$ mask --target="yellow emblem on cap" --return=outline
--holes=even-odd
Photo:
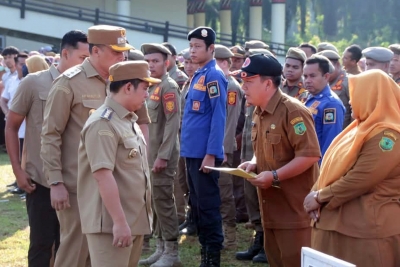
[[[203,37],[207,37],[208,35],[208,33],[206,29],[203,29],[201,32],[201,36]]]
[[[121,31],[121,35],[122,37],[126,37],[126,32],[123,28]]]
[[[134,149],[130,150],[130,151],[128,155],[128,158],[131,159],[135,157],[136,157],[136,156],[138,152],[138,150],[137,149]]]
[[[109,79],[108,79],[111,83],[113,80],[113,76],[111,75],[109,75]]]

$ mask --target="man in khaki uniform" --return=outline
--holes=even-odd
[[[337,53],[339,53],[338,49],[332,44],[327,42],[322,42],[317,45],[317,52],[321,52],[327,50],[333,51]]]
[[[356,75],[361,73],[362,71],[358,64],[362,56],[362,51],[359,45],[352,45],[348,47],[347,47],[343,53],[342,59],[342,63],[345,70],[348,74]]]
[[[389,66],[389,72],[396,83],[400,85],[400,44],[393,44],[389,46],[389,48],[394,54]]]
[[[327,50],[320,52],[316,54],[322,55],[329,59],[334,67],[334,71],[330,73],[329,80],[329,85],[331,88],[331,90],[337,94],[345,107],[346,111],[345,110],[344,118],[343,129],[347,127],[352,121],[351,114],[351,110],[349,102],[350,98],[349,99],[348,77],[347,73],[342,67],[340,63],[340,55],[334,51]]]
[[[246,53],[243,47],[237,45],[232,47],[231,46],[230,51],[235,55],[231,58],[232,62],[230,70],[231,71],[240,70],[240,69],[244,62],[246,57]]]
[[[179,185],[185,197],[185,201],[187,205],[187,210],[185,222],[179,226],[180,234],[189,235],[196,235],[197,231],[196,227],[193,221],[190,203],[189,202],[189,187],[187,179],[187,174],[185,158],[179,157],[178,167],[177,172],[177,176],[179,181]],[[184,70],[189,78],[184,84],[181,91],[180,96],[181,104],[180,123],[181,127],[184,108],[186,101],[186,95],[189,89],[190,82],[195,72],[198,68],[198,64],[192,62],[190,55],[189,47],[181,52],[182,56],[184,59]],[[180,126],[179,137],[181,133],[181,128]]]
[[[361,51],[363,55],[366,59],[365,63],[366,67],[365,70],[378,69],[379,69],[387,73],[389,73],[389,66],[394,54],[390,49],[383,47],[369,47]]]
[[[318,161],[320,157],[320,152],[312,115],[304,105],[284,94],[279,89],[282,69],[281,65],[274,57],[263,55],[255,55],[249,58],[249,64],[241,69],[244,77],[243,89],[248,102],[256,107],[253,117],[253,126],[251,134],[254,151],[253,159],[238,166],[247,171],[253,171],[258,173],[255,179],[247,180],[257,186],[264,231],[264,247],[271,266],[286,266],[295,267],[301,265],[301,247],[310,245],[311,233],[310,222],[300,200],[307,195],[318,176]]]
[[[234,55],[227,47],[220,45],[215,45],[215,57],[217,64],[223,71],[228,82],[227,93],[227,112],[225,128],[224,145],[224,160],[222,164],[228,167],[233,167],[233,153],[237,147],[235,136],[236,136],[236,129],[241,109],[241,102],[243,98],[243,93],[238,82],[230,74],[229,70],[232,63],[231,59]],[[224,237],[224,249],[236,249],[237,244],[236,239],[236,209],[233,191],[233,186],[232,175],[224,173],[220,173],[219,186],[220,190],[221,204],[220,209],[223,223]]]
[[[154,233],[157,238],[156,251],[147,259],[141,260],[139,264],[150,265],[154,267],[173,266],[181,264],[178,252],[178,236],[179,236],[177,215],[173,192],[174,179],[177,169],[179,154],[179,145],[178,134],[180,122],[180,111],[179,88],[175,81],[170,77],[167,71],[168,61],[168,57],[171,53],[166,47],[160,44],[143,44],[141,49],[145,56],[145,60],[149,63],[150,71],[153,78],[162,79],[161,83],[157,85],[152,85],[149,90],[150,96],[147,100],[148,109],[151,121],[149,128],[150,138],[149,143],[150,147],[148,160],[151,172],[153,199],[153,204],[155,215],[155,228]]]
[[[89,255],[86,238],[82,233],[77,202],[77,167],[78,163],[77,154],[79,143],[79,135],[89,115],[103,103],[106,96],[106,89],[110,66],[123,60],[124,56],[123,52],[133,48],[126,43],[125,34],[125,29],[118,27],[103,25],[89,27],[88,33],[89,51],[90,56],[82,64],[72,68],[65,72],[54,82],[46,103],[41,140],[42,144],[41,151],[44,173],[51,190],[51,198],[52,206],[56,209],[60,224],[60,246],[54,266],[77,267],[85,266],[85,263],[89,263]],[[137,112],[138,118],[137,124],[144,124],[143,129],[147,128],[149,121],[145,105]]]
[[[304,85],[302,76],[304,63],[307,59],[306,54],[302,50],[298,48],[293,47],[288,50],[285,61],[283,72],[285,79],[282,84],[281,87],[282,92],[297,99],[303,103],[306,101],[308,94],[307,90],[306,90]]]
[[[188,80],[188,76],[182,71],[179,69],[176,63],[177,55],[176,48],[171,44],[166,42],[162,44],[162,45],[166,47],[171,53],[168,57],[169,64],[167,70],[169,74],[169,75],[178,85],[180,89],[181,89],[184,83]]]
[[[28,262],[29,266],[49,266],[53,251],[53,244],[55,253],[59,246],[59,222],[55,211],[51,206],[49,186],[44,176],[42,168],[43,164],[40,158],[40,137],[43,119],[43,108],[53,82],[62,72],[78,64],[82,63],[83,59],[89,55],[86,34],[77,30],[66,33],[63,37],[61,43],[61,58],[57,68],[53,65],[47,70],[26,76],[21,82],[14,96],[7,118],[6,138],[7,144],[7,150],[19,187],[27,193],[26,200],[30,229],[30,244],[28,254]],[[26,120],[27,130],[25,136],[24,145],[26,153],[22,153],[22,159],[23,165],[21,165],[19,158],[20,150],[18,136],[18,131],[25,118]]]
[[[303,43],[301,44],[300,44],[298,48],[300,49],[304,52],[305,52],[307,58],[311,57],[313,54],[317,53],[317,49],[314,45],[307,43]]]
[[[82,227],[82,231],[87,237],[91,261],[93,266],[115,267],[137,266],[140,256],[144,234],[150,234],[152,222],[151,197],[151,187],[149,169],[147,161],[146,142],[140,128],[136,122],[138,118],[134,111],[140,110],[148,96],[148,89],[149,83],[156,84],[162,81],[158,79],[150,78],[148,64],[144,61],[136,61],[134,62],[120,62],[110,67],[110,93],[104,104],[100,107],[90,116],[82,130],[78,154],[78,171],[77,194]]]

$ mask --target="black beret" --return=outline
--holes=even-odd
[[[282,75],[282,66],[274,56],[263,54],[256,54],[247,58],[243,64],[242,69],[231,73],[233,76],[241,78],[248,78],[259,75],[264,76],[271,76],[273,77]]]
[[[214,44],[215,43],[216,35],[215,31],[211,28],[209,27],[205,27],[201,26],[203,27],[199,27],[189,32],[187,38],[190,42],[191,38],[203,39],[207,44],[208,43]]]

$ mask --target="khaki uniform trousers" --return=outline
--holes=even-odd
[[[174,241],[178,239],[179,233],[178,227],[179,228],[176,208],[175,201],[173,193],[174,189],[174,178],[176,174],[175,169],[168,169],[168,168],[159,173],[151,172],[152,192],[153,205],[154,215],[153,213],[154,234],[157,238],[161,238],[165,241]]]
[[[301,247],[310,247],[311,243],[311,227],[307,228],[295,229],[268,229],[264,228],[264,247],[270,266],[271,267],[301,267]]]
[[[245,178],[244,185],[245,201],[248,214],[250,222],[255,225],[255,231],[260,232],[264,231],[263,230],[262,224],[258,197],[257,188],[248,181]]]
[[[77,200],[77,195],[69,193],[69,198],[70,208],[57,212],[58,219],[60,224],[60,245],[57,254],[55,262],[55,267],[80,267],[91,266],[90,262],[88,246],[86,236],[82,233],[81,224]]]
[[[177,212],[178,220],[181,224],[185,220],[186,210],[186,208],[188,204],[188,193],[189,191],[187,181],[186,167],[186,163],[184,158],[180,157],[178,163],[177,173],[174,180],[174,194]]]
[[[344,235],[335,231],[329,231],[313,228],[311,237],[312,235],[311,247],[314,249],[351,263],[361,267],[396,267],[400,266],[400,235],[397,235],[385,238],[356,238]]]
[[[224,225],[236,227],[236,212],[235,201],[233,193],[233,188],[232,175],[226,173],[220,172],[220,177],[218,183],[219,185],[221,202],[220,211],[222,219]],[[232,167],[233,161],[233,154],[228,154],[227,162],[221,167]]]
[[[130,247],[120,248],[112,246],[113,240],[113,234],[97,233],[99,234],[88,234],[86,235],[88,242],[92,265],[98,267],[131,267],[137,266],[139,261],[142,250],[143,239],[143,235],[139,236],[132,236],[133,239]]]

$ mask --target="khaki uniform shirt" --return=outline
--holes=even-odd
[[[102,105],[106,96],[106,89],[107,83],[96,71],[87,58],[83,63],[64,72],[54,83],[49,94],[44,113],[44,119],[41,139],[42,143],[41,152],[41,157],[43,161],[44,174],[49,185],[55,182],[63,182],[70,193],[76,193],[77,171],[78,166],[77,158],[77,154],[79,143],[79,135],[86,121],[91,113],[96,109]],[[145,105],[137,113],[139,118],[137,123],[141,124],[149,122]]]
[[[174,67],[169,70],[169,76],[178,84],[179,88],[182,88],[184,84],[188,79],[188,76],[175,65]]]
[[[297,85],[289,87],[286,80],[282,82],[281,87],[282,92],[286,94],[299,100],[300,102],[305,103],[306,100],[308,96],[308,92],[305,88],[304,86],[303,79],[301,79],[299,83]]]
[[[96,233],[113,233],[113,221],[102,201],[97,182],[92,174],[101,169],[111,170],[119,191],[119,197],[127,222],[130,227],[132,235],[143,235],[151,233],[152,218],[151,201],[151,190],[150,177],[146,151],[146,143],[139,126],[134,122],[138,119],[134,113],[130,112],[110,98],[106,98],[105,103],[90,116],[82,130],[78,154],[78,190],[77,194],[83,234]]]
[[[23,167],[31,179],[43,186],[48,187],[47,182],[43,173],[43,164],[40,158],[40,151],[41,147],[40,142],[40,137],[42,129],[44,109],[46,104],[47,97],[53,82],[60,74],[55,66],[51,65],[50,69],[43,71],[34,73],[27,76],[21,81],[11,104],[10,110],[21,115],[26,117],[26,130],[24,142],[24,152],[22,156]]]
[[[255,108],[256,107],[252,105],[248,105],[246,101],[245,125],[244,123],[244,125],[242,137],[242,139],[241,160],[250,161],[253,157],[254,153],[252,145],[251,136],[253,123],[252,125],[252,119]]]
[[[351,109],[349,103],[349,96],[348,81],[348,77],[345,71],[343,70],[339,75],[333,82],[329,84],[331,88],[331,90],[337,94],[342,102],[345,108],[346,109],[344,118],[343,129],[347,127],[352,121],[353,120],[351,116]]]
[[[244,93],[241,88],[240,84],[231,76],[227,76],[228,83],[227,94],[227,114],[225,127],[224,146],[224,154],[232,154],[237,149],[236,138],[235,140],[236,134],[236,130],[241,110],[241,106]]]
[[[157,158],[163,159],[168,161],[167,168],[176,168],[178,163],[179,153],[179,148],[178,133],[180,125],[180,98],[178,84],[166,73],[161,79],[162,83],[150,86],[149,93],[150,96],[147,101],[148,110],[151,122],[149,125],[149,140],[150,144],[149,159],[149,164],[151,168]]]
[[[252,135],[253,147],[257,162],[257,172],[276,170],[286,165],[296,157],[321,157],[317,136],[315,132],[313,117],[308,109],[299,102],[277,90],[270,100],[264,112],[257,106],[253,116],[253,124]],[[281,181],[280,188],[271,187],[265,190],[261,189],[258,190],[260,207],[264,227],[272,229],[293,229],[310,227],[310,220],[308,215],[304,210],[303,203],[304,199],[311,189],[319,174],[318,162],[305,171],[297,176],[287,180]]]
[[[341,178],[320,191],[318,199],[322,202],[327,202],[322,205],[320,220],[315,225],[316,228],[338,232],[348,236],[360,238],[383,238],[400,234],[399,214],[400,200],[400,148],[397,142],[400,137],[400,133],[388,129],[381,132],[363,144],[356,162],[352,168]]]

